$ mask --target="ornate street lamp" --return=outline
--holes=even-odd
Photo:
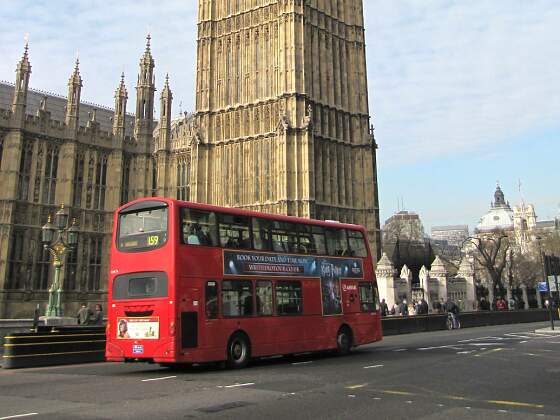
[[[46,313],[46,317],[59,317],[63,315],[62,302],[62,298],[63,286],[60,280],[60,273],[63,263],[63,257],[74,250],[78,242],[78,234],[79,230],[74,217],[71,227],[67,228],[69,216],[68,211],[62,203],[60,210],[55,213],[55,224],[51,224],[51,216],[49,215],[47,223],[42,228],[42,241],[44,249],[48,250],[53,257],[54,274],[54,278],[49,291],[49,298]]]

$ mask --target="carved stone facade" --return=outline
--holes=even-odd
[[[28,317],[37,303],[45,304],[51,273],[49,257],[41,249],[40,228],[62,202],[79,222],[81,235],[77,252],[66,261],[63,276],[67,314],[76,310],[79,301],[104,302],[113,211],[121,204],[139,197],[158,196],[320,219],[333,219],[367,226],[373,254],[379,258],[380,244],[375,140],[369,123],[362,0],[351,0],[333,3],[320,0],[303,1],[269,0],[236,2],[211,0],[199,0],[196,100],[196,112],[172,119],[172,94],[167,77],[161,90],[159,121],[154,120],[155,76],[149,35],[139,66],[135,115],[126,113],[128,95],[123,74],[115,92],[114,110],[81,102],[82,81],[77,63],[68,83],[68,98],[29,89],[31,70],[27,48],[17,68],[15,85],[0,83],[0,248],[0,317]]]
[[[375,256],[380,251],[376,164],[376,145],[369,121],[362,0],[332,2],[323,0],[301,1],[278,0],[234,2],[199,0],[198,48],[196,110],[197,141],[192,143],[192,160],[190,183],[191,200],[269,212],[321,219],[331,219],[366,225]]]

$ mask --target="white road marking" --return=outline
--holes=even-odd
[[[467,351],[462,351],[455,353],[458,354],[470,354],[476,351],[477,350],[469,350]]]
[[[408,404],[412,404],[414,402],[410,400],[409,400],[405,402]]]
[[[469,410],[472,408],[470,406],[466,406],[465,409]]]
[[[357,396],[353,394],[349,394],[348,397],[350,398],[354,398]]]
[[[224,386],[223,388],[231,388],[242,387],[255,385],[255,383],[244,383],[240,384],[236,384]]]
[[[537,354],[529,353],[523,353],[524,355],[533,356],[539,356]]]
[[[5,417],[1,417],[0,420],[12,419],[17,418],[27,417],[37,415],[40,413],[26,413],[24,414],[14,415]]]
[[[393,350],[395,352],[399,352],[406,351],[409,349],[397,349]]]
[[[379,397],[375,397],[372,399],[377,400],[381,400],[381,398]]]
[[[379,365],[375,365],[367,366],[363,367],[364,369],[377,368],[385,366],[381,364]]]
[[[488,336],[486,337],[480,337],[471,339],[467,339],[458,341],[458,343],[465,343],[473,341],[487,340],[490,339],[497,339],[497,337],[494,337]]]
[[[524,340],[519,343],[523,344],[529,342],[526,340]]]
[[[504,343],[470,343],[467,345],[474,346],[499,346],[503,344]]]
[[[176,376],[169,376],[165,377],[155,378],[147,379],[143,379],[142,382],[156,381],[163,380],[172,379],[178,377]]]
[[[444,407],[444,404],[437,404],[438,407]]]
[[[497,410],[498,412],[503,413],[507,413],[507,410]]]
[[[291,364],[293,365],[299,365],[310,364],[313,362],[311,361],[305,361],[301,362],[295,362]]]
[[[422,351],[438,349],[443,349],[447,348],[457,350],[462,350],[462,347],[453,345],[442,345],[444,346],[439,346],[427,347],[419,348],[416,350]]]

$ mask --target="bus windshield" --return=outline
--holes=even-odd
[[[158,248],[164,245],[167,239],[168,225],[168,209],[160,204],[159,208],[142,208],[137,210],[131,209],[125,209],[119,216],[117,245],[120,250],[127,251],[135,251],[148,250]]]

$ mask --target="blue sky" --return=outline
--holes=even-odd
[[[382,222],[395,211],[401,197],[406,209],[419,213],[426,227],[443,224],[467,224],[472,228],[488,207],[498,179],[510,203],[515,204],[522,198],[517,185],[521,179],[524,201],[534,203],[540,220],[559,215],[560,89],[560,2],[552,0],[474,0],[470,1],[416,0],[366,0],[364,6],[366,33],[370,109],[379,146],[379,177]],[[165,73],[169,72],[175,99],[174,109],[192,110],[195,74],[196,38],[196,0],[121,0],[114,2],[95,0],[3,0],[0,23],[0,79],[12,81],[16,64],[21,54],[24,34],[29,33],[33,88],[65,94],[67,81],[78,51],[84,80],[83,99],[111,107],[121,71],[125,71],[129,97],[129,110],[133,110],[138,60],[144,48],[146,32],[152,33],[152,49],[156,63],[156,78],[160,89]]]

